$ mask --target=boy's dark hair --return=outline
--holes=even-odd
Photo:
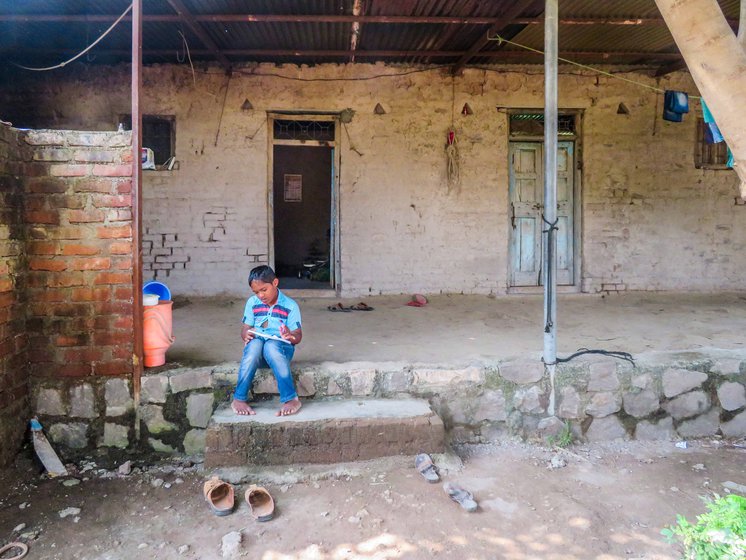
[[[266,265],[262,265],[256,267],[251,270],[249,275],[248,282],[250,286],[253,281],[260,281],[266,283],[271,283],[276,277],[274,270],[270,267]]]

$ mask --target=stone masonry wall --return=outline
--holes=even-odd
[[[84,132],[39,130],[22,132],[25,216],[28,241],[27,328],[30,339],[28,358],[35,399],[34,408],[54,443],[73,449],[84,447],[91,441],[98,445],[128,437],[134,426],[131,383],[133,368],[133,320],[131,178],[131,133]]]
[[[21,178],[13,173],[20,160],[19,132],[0,123],[0,442],[0,467],[7,466],[12,460],[21,444],[29,412],[28,391],[28,366],[27,362],[28,340],[25,317],[27,266],[25,251],[25,233],[23,223],[23,184]]]
[[[543,76],[540,66],[506,67],[489,70],[468,69],[458,78],[436,69],[327,64],[309,67],[263,65],[233,72],[229,81],[217,68],[193,74],[186,65],[152,66],[144,69],[143,112],[174,117],[177,170],[144,172],[144,259],[146,271],[167,283],[175,295],[247,294],[246,275],[251,266],[269,260],[268,171],[271,136],[267,116],[272,111],[338,112],[349,107],[356,113],[340,132],[340,218],[342,295],[425,292],[504,293],[508,286],[510,219],[508,191],[509,117],[505,108],[542,110]],[[695,169],[693,160],[698,103],[691,97],[692,110],[680,124],[661,120],[662,95],[643,87],[591,73],[560,70],[559,106],[581,111],[578,231],[581,239],[575,255],[583,264],[575,285],[587,292],[633,290],[740,290],[746,286],[746,205],[736,204],[736,177],[733,171]],[[112,130],[129,107],[128,68],[96,66],[61,75],[52,82],[27,78],[0,87],[0,106],[13,107],[20,98],[41,99],[27,119],[53,127]],[[652,87],[698,93],[687,72],[674,73],[656,81],[641,71],[619,74]],[[455,127],[460,155],[461,183],[459,189],[447,189],[445,144],[447,128]],[[471,116],[460,115],[465,102],[474,110]],[[629,114],[618,114],[619,103],[626,105]],[[373,114],[379,102],[387,113]],[[241,109],[247,98],[255,109]]]

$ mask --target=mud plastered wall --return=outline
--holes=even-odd
[[[542,108],[543,78],[541,67],[470,70],[455,78],[437,69],[393,77],[375,77],[414,69],[379,65],[259,66],[227,76],[216,68],[193,73],[186,66],[164,65],[144,69],[144,113],[175,116],[177,170],[144,173],[144,248],[146,275],[166,282],[176,295],[245,294],[248,269],[269,259],[268,200],[268,158],[271,133],[267,126],[267,111],[356,111],[353,119],[340,133],[341,295],[420,292],[504,293],[508,286],[510,220],[508,190],[508,115],[497,108]],[[662,94],[605,76],[560,73],[559,107],[582,110],[579,239],[576,255],[582,266],[576,285],[585,291],[632,290],[728,290],[744,288],[746,206],[735,205],[736,177],[732,171],[698,170],[693,162],[698,104],[692,99],[692,112],[681,124],[662,121]],[[36,99],[35,107],[18,116],[36,125],[110,130],[129,109],[128,68],[97,67],[50,81],[18,80],[0,92],[5,106],[13,106],[14,99]],[[454,124],[460,152],[461,186],[447,188],[445,145],[447,129]],[[653,86],[697,93],[687,73],[671,74],[658,83],[641,73],[625,73],[625,77]],[[459,113],[465,102],[474,110],[469,117]],[[379,102],[387,114],[373,114]],[[617,114],[621,102],[630,114]],[[247,98],[254,109],[241,110]]]

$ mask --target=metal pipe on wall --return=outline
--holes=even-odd
[[[556,362],[556,261],[557,179],[557,133],[558,111],[557,89],[558,59],[558,0],[546,0],[544,16],[545,20],[544,32],[545,98],[544,131],[544,174],[543,247],[544,313],[544,346],[543,359],[550,376],[551,388],[549,411],[552,415],[555,411],[554,374]]]

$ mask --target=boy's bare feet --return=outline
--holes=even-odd
[[[256,413],[248,404],[247,402],[236,400],[234,399],[231,405],[232,409],[236,414],[241,415],[255,415]]]
[[[296,414],[301,408],[301,404],[300,400],[296,397],[295,399],[285,402],[280,410],[276,414],[276,416],[286,416]]]

